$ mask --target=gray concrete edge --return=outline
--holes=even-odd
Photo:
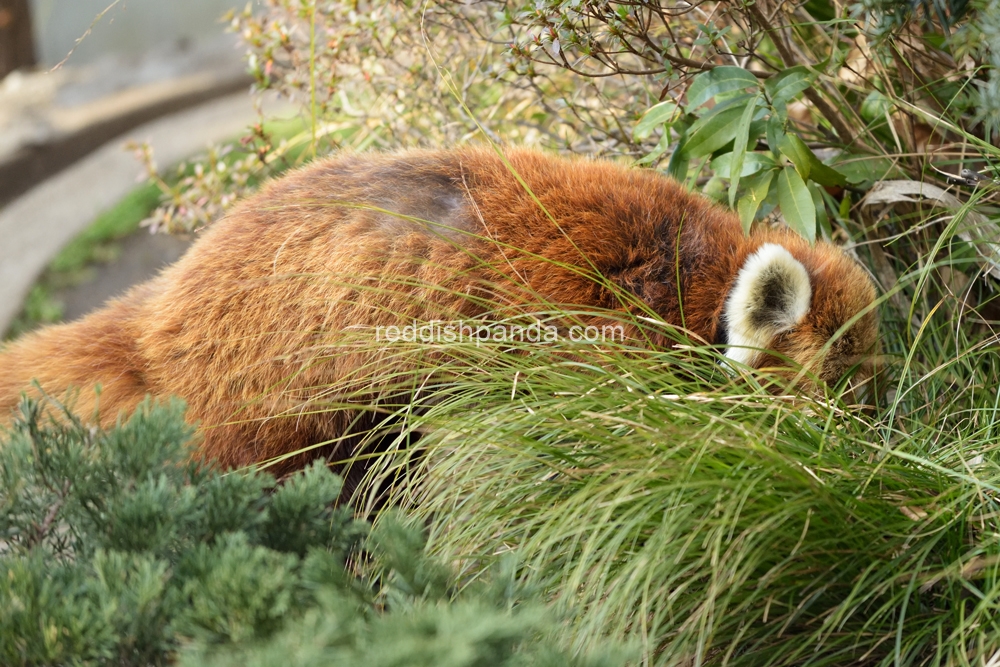
[[[74,110],[81,118],[81,126],[66,131],[58,132],[41,143],[24,146],[14,153],[0,158],[0,207],[24,193],[36,183],[50,177],[114,138],[151,121],[223,96],[249,90],[252,79],[244,73],[218,72],[208,71],[169,81],[157,82],[122,91]]]
[[[257,118],[250,96],[244,92],[216,99],[185,111],[148,123],[125,133],[19,197],[0,210],[0,331],[6,330],[21,308],[25,297],[44,269],[62,247],[91,224],[98,214],[114,205],[142,181],[142,166],[125,146],[129,141],[146,142],[153,146],[157,163],[162,166],[174,164],[192,156],[213,143],[236,137]]]

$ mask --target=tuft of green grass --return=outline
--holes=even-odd
[[[474,573],[513,550],[524,564],[522,579],[549,592],[553,603],[577,615],[569,629],[577,649],[591,649],[612,638],[630,637],[644,643],[649,664],[819,665],[836,664],[984,664],[1000,651],[1000,531],[1000,450],[996,392],[980,384],[998,370],[994,352],[982,348],[935,369],[903,370],[909,390],[869,415],[830,396],[824,401],[775,394],[736,379],[727,383],[716,354],[700,348],[645,353],[619,346],[513,352],[509,347],[495,350],[486,372],[483,351],[470,364],[481,371],[453,375],[435,387],[422,413],[410,417],[410,427],[426,433],[417,446],[392,448],[378,471],[396,482],[395,497],[431,527],[431,547]],[[917,394],[934,398],[914,403]]]

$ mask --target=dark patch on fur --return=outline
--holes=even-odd
[[[724,323],[720,321],[716,327],[716,331],[713,343],[714,345],[722,347],[727,346],[729,342],[728,330]]]
[[[348,166],[326,170],[338,177],[351,178],[351,183],[345,183],[339,197],[346,203],[359,208],[371,207],[367,213],[375,229],[395,236],[419,232],[461,243],[470,234],[481,234],[482,228],[463,182],[452,175],[452,171],[458,172],[459,167],[436,160],[412,160],[369,165],[352,161]]]
[[[769,267],[765,271],[757,286],[759,290],[754,293],[754,302],[749,314],[751,324],[756,328],[773,328],[784,323],[784,317],[792,307],[795,295],[790,277],[784,272],[779,269]]]

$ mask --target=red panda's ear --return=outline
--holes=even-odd
[[[750,365],[760,349],[767,349],[774,336],[792,328],[800,322],[809,310],[812,292],[808,271],[785,247],[767,242],[748,258],[739,273],[725,305],[723,325],[726,329],[728,344],[727,356],[736,361]]]

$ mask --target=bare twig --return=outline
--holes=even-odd
[[[56,501],[49,509],[42,521],[41,525],[33,524],[34,533],[26,540],[26,545],[29,549],[41,543],[50,532],[57,516],[65,501],[71,486],[70,480],[67,479],[59,493]]]
[[[68,60],[83,40],[90,35],[94,26],[114,7],[122,0],[113,0],[113,2],[98,14],[91,23],[82,35],[75,41],[74,45],[61,61],[51,68],[50,72],[60,69]]]

